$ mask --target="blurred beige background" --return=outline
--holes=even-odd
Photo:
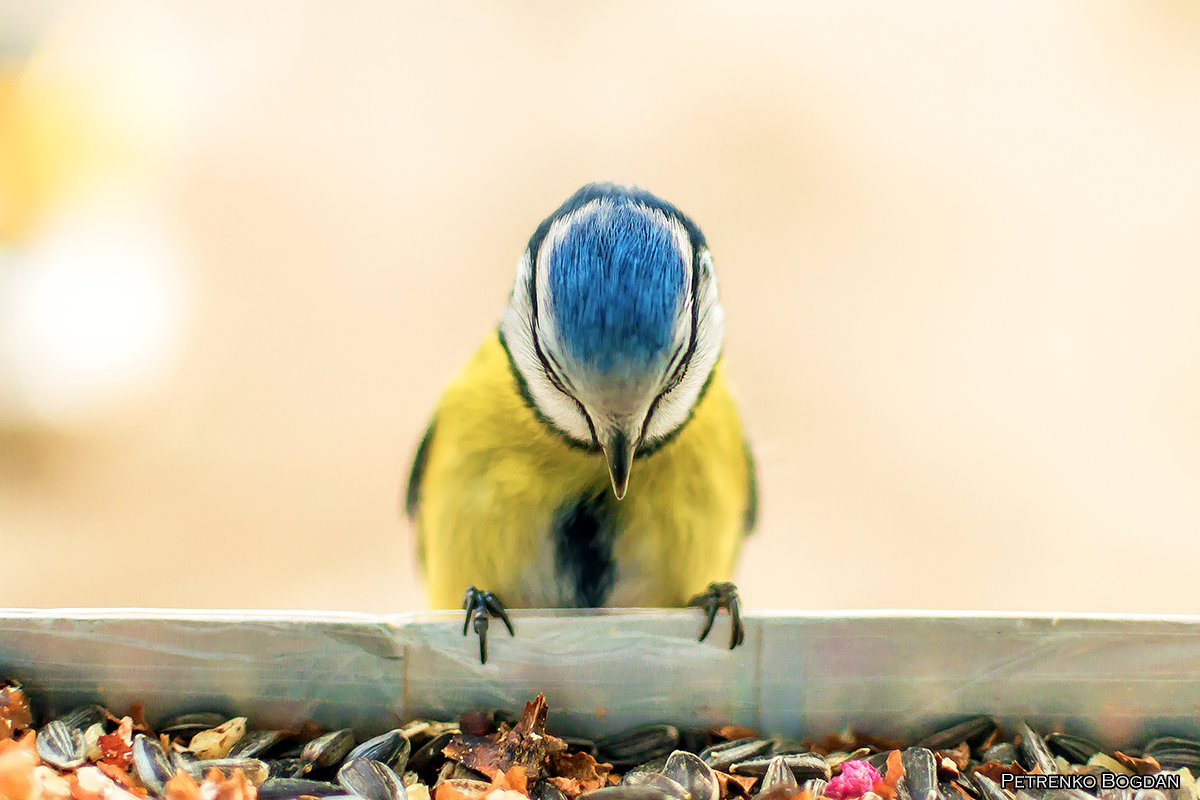
[[[702,225],[713,249],[728,317],[727,360],[760,463],[763,517],[737,575],[749,606],[812,609],[877,607],[1200,613],[1200,5],[1187,0],[1134,3],[492,3],[467,9],[424,3],[24,3],[3,1],[0,7],[0,523],[4,551],[0,606],[302,607],[386,611],[424,607],[410,534],[398,511],[399,485],[440,390],[498,321],[520,253],[535,224],[584,181],[630,179],[675,202]]]

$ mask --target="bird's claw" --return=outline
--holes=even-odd
[[[487,664],[487,634],[491,617],[501,619],[511,636],[515,636],[514,629],[503,603],[491,592],[478,589],[474,586],[470,586],[464,591],[463,608],[466,612],[462,635],[467,636],[472,627],[479,638],[481,664]]]
[[[706,615],[706,621],[699,638],[701,642],[705,640],[712,628],[719,610],[723,608],[728,611],[731,619],[731,635],[729,649],[733,649],[744,642],[745,632],[741,617],[741,604],[736,585],[731,582],[715,582],[710,584],[705,591],[696,595],[688,601],[688,606],[702,608]]]

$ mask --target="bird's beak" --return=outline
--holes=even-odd
[[[618,429],[609,434],[602,443],[613,488],[616,497],[619,501],[625,496],[628,484],[629,475],[636,445],[630,437],[623,431]]]

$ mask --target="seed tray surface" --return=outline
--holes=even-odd
[[[481,708],[518,708],[541,691],[551,704],[553,728],[565,735],[601,735],[642,723],[667,721],[718,726],[731,723],[785,736],[822,736],[848,727],[908,740],[955,716],[981,714],[1073,731],[1115,748],[1162,735],[1196,736],[1200,729],[1200,618],[1189,617],[976,615],[911,612],[853,612],[840,615],[760,612],[747,615],[746,645],[727,651],[728,621],[723,616],[707,643],[697,643],[700,615],[689,611],[513,612],[518,638],[494,628],[488,665],[479,665],[475,643],[463,637],[461,615],[451,612],[387,615],[301,612],[58,609],[41,611],[0,610],[0,672],[23,682],[33,696],[60,708],[96,699],[113,708],[141,702],[151,719],[201,709],[253,714],[262,724],[286,727],[310,718],[328,728],[351,727],[366,735],[415,717],[450,717]]]

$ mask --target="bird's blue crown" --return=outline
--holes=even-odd
[[[602,374],[641,372],[660,364],[668,357],[675,321],[686,292],[687,264],[669,220],[683,228],[695,244],[699,235],[692,224],[670,205],[644,191],[605,184],[585,186],[546,222],[550,223],[576,211],[567,230],[555,243],[547,259],[551,306],[562,342],[577,361]],[[535,237],[539,246],[549,227],[546,223]]]

